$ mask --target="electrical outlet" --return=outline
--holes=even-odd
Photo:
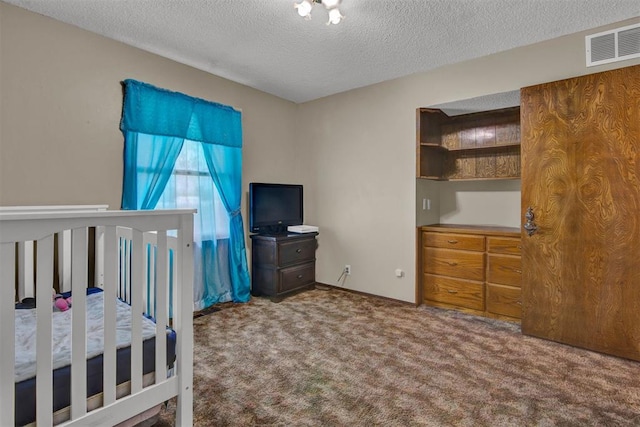
[[[344,268],[344,272],[346,275],[350,275],[351,273],[351,265],[346,264]]]

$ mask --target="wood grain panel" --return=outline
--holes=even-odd
[[[500,237],[488,236],[487,239],[487,248],[488,252],[493,253],[513,255],[521,255],[521,239],[519,238]]]
[[[495,173],[495,177],[511,177],[520,176],[520,171],[521,167],[520,163],[521,159],[520,154],[520,147],[516,146],[502,151],[503,152],[496,156]]]
[[[464,279],[483,281],[485,273],[484,270],[484,254],[479,252],[465,251],[425,247],[423,254],[425,273],[451,276]]]
[[[496,177],[496,153],[489,151],[485,151],[483,152],[475,153],[475,164],[476,176],[479,178],[491,178]]]
[[[438,146],[442,144],[441,131],[442,123],[449,118],[439,110],[435,109],[420,108],[416,110],[416,173],[418,177],[440,178],[443,173],[443,164],[445,160],[443,156],[443,152],[432,147],[427,147],[421,144],[431,144]]]
[[[487,281],[493,283],[520,287],[522,274],[521,260],[520,256],[496,254],[488,254],[487,265]]]
[[[419,176],[424,177],[434,177],[438,178],[442,176],[446,157],[446,152],[438,148],[432,147],[421,147],[422,155],[419,160]]]
[[[495,132],[495,142],[497,145],[504,144],[520,143],[520,118],[519,111],[515,111],[507,116],[500,117],[496,119]]]
[[[474,122],[469,122],[464,124],[460,131],[460,148],[471,148],[476,147],[476,130],[474,126]]]
[[[521,289],[513,287],[493,284],[487,284],[486,306],[486,310],[491,313],[517,318],[521,317],[522,310],[521,295]]]
[[[494,146],[496,143],[496,118],[492,116],[486,116],[481,118],[475,123],[476,131],[476,136],[475,134],[476,141],[475,145],[478,147]]]
[[[460,135],[460,129],[459,124],[455,123],[449,123],[442,126],[442,145],[449,150],[453,150],[461,148]]]
[[[484,251],[485,245],[485,240],[484,236],[447,233],[423,232],[422,240],[425,246],[438,247],[443,248],[463,250],[480,251]]]
[[[476,310],[484,310],[483,283],[472,281],[440,276],[425,274],[423,279],[424,289],[424,298],[428,300],[455,305]]]
[[[476,177],[477,172],[476,169],[476,158],[474,153],[469,151],[465,152],[455,153],[456,157],[456,170],[458,174],[457,178],[464,179],[470,179]]]
[[[531,237],[523,236],[523,314],[522,329],[524,333],[624,357],[640,360],[640,217],[640,66],[634,66],[526,88],[521,91],[522,157],[522,214],[531,205],[539,231]]]
[[[418,144],[423,143],[427,143],[441,145],[441,126],[448,120],[448,116],[438,109],[421,108],[417,110],[416,133]]]

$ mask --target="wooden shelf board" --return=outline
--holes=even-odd
[[[521,176],[507,177],[492,177],[474,178],[476,177],[468,178],[446,178],[435,176],[419,176],[418,179],[426,179],[440,181],[471,181],[494,180],[510,180],[521,179]]]
[[[422,142],[421,141],[420,146],[428,148],[434,148],[443,150],[447,151],[447,149],[439,144],[433,143],[425,143]]]
[[[446,181],[447,179],[441,177],[435,176],[420,176],[417,178],[424,179],[434,180],[441,181]]]
[[[477,151],[492,150],[508,148],[515,147],[520,147],[520,143],[511,143],[509,144],[489,145],[477,147],[470,147],[450,149],[446,150],[450,152],[473,151]]]
[[[445,178],[440,180],[453,181],[472,181],[493,180],[508,180],[519,179],[522,177],[518,176],[515,176],[511,177],[483,177],[461,178]]]

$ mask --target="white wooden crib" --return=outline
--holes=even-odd
[[[0,209],[0,341],[2,345],[0,364],[0,410],[3,425],[15,425],[16,391],[21,352],[16,357],[16,302],[32,293],[35,297],[35,380],[35,422],[38,426],[61,425],[117,425],[131,420],[177,395],[176,426],[191,426],[192,419],[193,334],[192,330],[193,210],[153,211],[106,211],[99,206],[85,209]],[[87,398],[88,341],[87,330],[93,328],[88,319],[93,312],[83,316],[89,303],[95,304],[96,296],[87,294],[89,265],[95,270],[95,284],[101,287],[99,304],[103,309],[101,340],[101,392]],[[67,368],[70,373],[70,408],[53,413],[54,372],[59,363],[53,353],[55,333],[62,314],[70,321],[70,355]],[[122,313],[123,305],[129,311],[126,334],[130,339],[125,349],[130,356],[130,375],[125,383],[117,384],[116,375],[122,367],[116,365],[124,346],[120,340],[120,318],[116,319],[116,312]],[[73,302],[69,313],[56,313],[52,303],[52,285],[54,281],[54,253],[60,263],[58,270],[60,291],[71,290]],[[144,357],[156,360],[150,373],[143,373],[143,346],[152,353],[144,352]],[[168,336],[175,337],[175,363],[168,359]],[[29,262],[31,242],[35,242],[35,266],[25,267]],[[95,235],[95,249],[88,244],[90,233]],[[58,247],[54,249],[54,235],[57,235]],[[156,320],[151,323],[143,314]]]

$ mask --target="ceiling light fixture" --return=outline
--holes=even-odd
[[[299,15],[307,20],[311,20],[311,11],[315,3],[322,4],[327,9],[329,18],[327,25],[340,23],[344,16],[340,12],[338,8],[342,0],[302,0],[298,3],[294,3],[294,7],[297,11]]]

